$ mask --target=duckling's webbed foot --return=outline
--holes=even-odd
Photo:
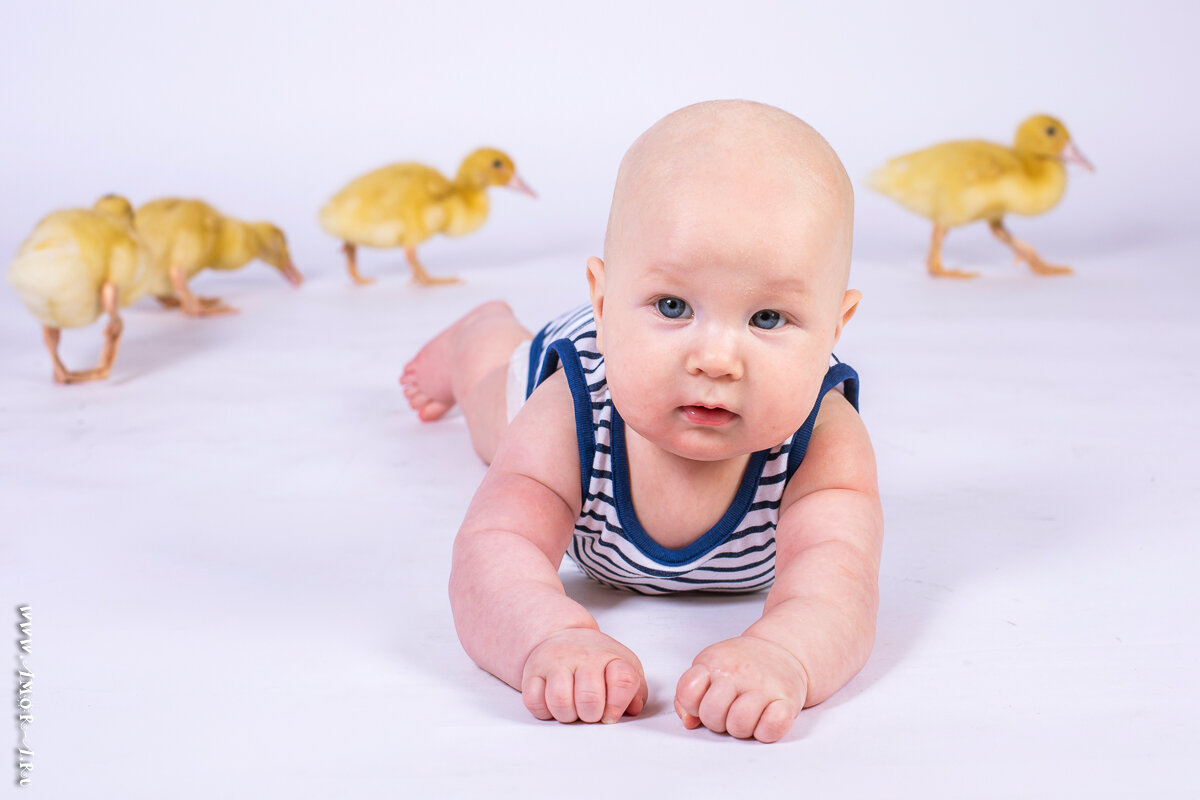
[[[155,298],[162,307],[169,309],[178,309],[181,305],[180,299],[174,296],[166,295],[164,296],[156,296]]]
[[[1051,265],[1043,261],[1032,246],[1014,237],[1003,224],[1002,220],[991,220],[989,225],[994,235],[1000,240],[1013,249],[1017,261],[1024,261],[1038,275],[1065,275],[1074,273],[1070,266]]]
[[[200,297],[192,293],[187,284],[184,272],[181,267],[172,267],[170,271],[170,278],[177,295],[179,306],[185,315],[196,317],[203,317],[237,313],[237,309],[227,305],[217,298]]]
[[[413,273],[413,281],[419,285],[426,286],[451,284],[462,282],[458,277],[435,277],[429,274],[421,264],[416,256],[415,248],[410,247],[406,247],[405,252]]]
[[[948,229],[942,226],[935,226],[932,237],[930,250],[927,259],[927,267],[930,274],[939,277],[944,277],[960,279],[968,279],[977,277],[978,273],[944,267],[941,258],[941,246]]]
[[[185,315],[195,317],[208,317],[238,313],[238,309],[228,305],[218,298],[196,296],[190,294],[181,298],[181,309]]]

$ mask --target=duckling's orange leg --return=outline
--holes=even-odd
[[[409,246],[405,246],[405,253],[413,272],[413,281],[423,286],[457,283],[461,280],[455,277],[435,277],[430,275],[419,262],[416,255],[415,247]]]
[[[62,362],[58,352],[58,348],[61,336],[61,329],[43,325],[43,339],[50,354],[54,365],[54,378],[55,382],[64,384],[73,382],[69,378],[76,373],[71,373]]]
[[[110,282],[103,285],[101,292],[102,305],[109,316],[109,321],[105,329],[105,341],[97,368],[93,370],[96,378],[107,378],[116,357],[121,334],[123,330],[123,321],[119,315],[118,290],[116,286]]]
[[[351,278],[357,285],[367,285],[373,283],[375,279],[362,276],[357,269],[356,252],[356,246],[348,241],[343,244],[342,250],[347,260],[347,268]]]
[[[966,279],[977,277],[977,273],[954,269],[948,269],[943,266],[941,256],[942,243],[948,231],[948,227],[935,224],[933,231],[930,249],[927,259],[927,268],[933,276]]]
[[[43,337],[54,363],[54,380],[59,383],[72,384],[107,378],[116,356],[123,324],[118,312],[118,289],[111,283],[105,283],[101,290],[101,301],[105,310],[109,315],[109,321],[104,331],[105,341],[97,367],[91,370],[75,371],[68,370],[61,360],[58,351],[61,334],[60,329],[43,325]]]
[[[212,316],[237,313],[237,309],[227,305],[218,298],[199,297],[192,293],[187,284],[186,276],[182,267],[178,266],[172,266],[169,271],[171,282],[178,296],[179,305],[184,314],[195,317]]]
[[[1068,266],[1051,265],[1044,262],[1030,245],[1012,236],[1001,220],[997,219],[989,222],[990,228],[995,236],[1014,250],[1017,260],[1026,262],[1034,272],[1040,275],[1064,275],[1073,273],[1073,269]]]

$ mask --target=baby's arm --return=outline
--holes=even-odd
[[[589,611],[566,595],[556,572],[570,540],[580,504],[578,449],[569,390],[561,372],[547,380],[532,396],[505,434],[491,466],[471,503],[454,545],[450,595],[458,635],[465,650],[478,665],[522,692],[525,705],[539,719],[616,722],[624,713],[637,714],[645,702],[647,689],[639,659],[629,650],[600,631]]]
[[[714,644],[700,653],[678,683],[675,708],[689,729],[701,725],[739,737],[773,742],[786,734],[801,709],[822,702],[850,680],[864,666],[873,644],[878,603],[878,577],[883,527],[873,453],[867,433],[858,415],[839,392],[830,392],[825,398],[804,460],[784,492],[777,532],[776,579],[761,617],[739,637]]]

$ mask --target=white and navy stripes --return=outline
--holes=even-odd
[[[829,369],[815,405],[802,428],[777,447],[751,454],[739,489],[727,512],[709,531],[684,548],[667,548],[654,541],[642,528],[633,509],[623,423],[609,397],[603,357],[597,350],[592,307],[584,306],[553,320],[536,335],[531,346],[526,395],[559,368],[564,369],[573,399],[580,458],[582,506],[567,553],[586,574],[603,584],[650,595],[684,591],[752,592],[769,587],[774,579],[775,549],[774,534],[784,487],[802,460],[822,398],[828,390],[844,382],[846,396],[857,409],[858,376],[848,365],[837,363]]]

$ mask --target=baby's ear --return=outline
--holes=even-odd
[[[835,344],[839,340],[845,326],[854,315],[862,298],[862,293],[857,290],[847,290],[844,296],[842,304],[840,318],[835,335]]]
[[[603,354],[603,337],[602,333],[605,284],[605,264],[599,257],[590,257],[587,262],[587,275],[597,334],[597,348]]]

